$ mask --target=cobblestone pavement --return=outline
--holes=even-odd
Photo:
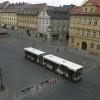
[[[12,100],[16,99],[16,91],[22,89],[22,88],[30,85],[31,84],[35,84],[36,82],[40,82],[46,79],[55,77],[56,75],[49,71],[44,69],[38,65],[34,63],[28,62],[30,61],[25,61],[25,59],[23,59],[23,48],[31,46],[37,48],[46,52],[50,53],[79,64],[84,66],[83,80],[80,82],[74,85],[74,84],[66,80],[62,80],[60,85],[58,81],[58,84],[57,82],[56,87],[47,90],[46,92],[44,91],[38,95],[34,97],[28,97],[24,100],[33,100],[31,99],[37,100],[41,100],[41,98],[44,100],[66,100],[67,97],[67,100],[100,100],[100,78],[99,80],[100,73],[99,75],[100,67],[100,56],[93,55],[89,54],[84,51],[70,48],[66,45],[66,51],[64,42],[54,41],[53,44],[53,46],[51,41],[42,41],[41,39],[37,38],[33,38],[25,36],[20,36],[17,34],[17,30],[16,32],[10,32],[9,30],[10,34],[9,37],[5,38],[0,38],[0,65],[2,66],[4,78],[5,85],[10,89],[4,91],[0,91],[0,100],[6,100],[6,97],[8,97],[8,99],[7,100]],[[57,48],[59,48],[59,52],[56,51]]]

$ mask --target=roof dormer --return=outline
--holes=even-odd
[[[87,1],[84,5],[83,3],[84,8],[83,6],[83,12],[95,12],[97,8],[97,6],[92,2],[90,1],[92,0]]]

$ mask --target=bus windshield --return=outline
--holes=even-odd
[[[81,76],[79,75],[83,75],[82,74],[83,69],[80,69],[76,71],[75,76],[76,77]]]

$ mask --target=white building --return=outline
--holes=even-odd
[[[47,38],[48,40],[49,36],[48,28],[50,25],[50,17],[47,12],[48,11],[41,11],[39,15],[38,16],[38,37]]]
[[[63,7],[48,7],[48,10],[41,11],[38,16],[38,37],[44,38],[47,39],[63,39],[66,35],[68,31],[69,21],[68,17],[67,19],[67,14],[66,9],[65,11]]]

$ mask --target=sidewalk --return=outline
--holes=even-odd
[[[6,89],[2,91],[0,91],[0,100],[7,100],[8,94],[8,90]]]

